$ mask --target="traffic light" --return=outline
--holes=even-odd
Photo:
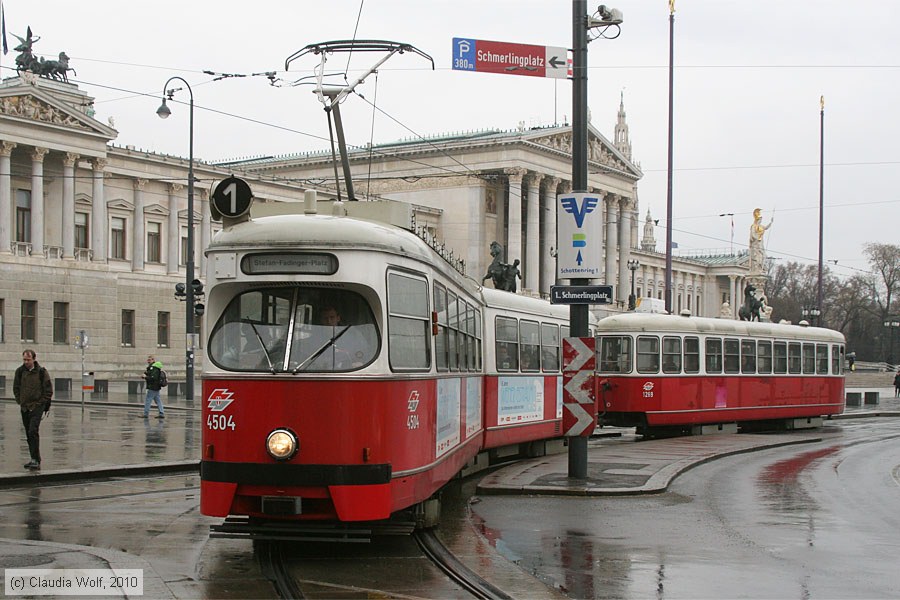
[[[175,285],[175,297],[179,299],[184,299],[186,295],[186,285],[182,282],[180,282]]]
[[[202,303],[197,302],[199,303],[195,303],[194,308],[194,312],[196,317],[202,317],[205,311],[205,305]]]
[[[191,284],[193,292],[195,297],[204,295],[204,287],[202,283],[199,279],[194,279]]]

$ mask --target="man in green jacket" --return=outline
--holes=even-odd
[[[13,390],[15,399],[20,406],[23,424],[25,429],[31,459],[24,467],[31,470],[40,470],[41,460],[39,445],[39,427],[43,415],[49,412],[53,393],[52,384],[49,374],[46,369],[38,364],[34,350],[26,349],[23,353],[23,365],[17,368],[14,378]]]

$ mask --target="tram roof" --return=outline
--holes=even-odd
[[[604,318],[598,324],[598,334],[619,332],[624,333],[645,332],[701,334],[708,335],[732,335],[792,339],[808,341],[835,343],[844,343],[845,338],[840,332],[825,328],[802,326],[794,324],[762,322],[649,313],[625,313]]]
[[[282,215],[254,218],[223,229],[214,236],[209,246],[209,250],[232,249],[258,250],[267,248],[290,249],[369,249],[410,256],[427,261],[434,260],[434,252],[425,242],[409,231],[386,224],[349,217],[316,214],[312,215]]]

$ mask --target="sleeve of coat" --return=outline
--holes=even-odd
[[[53,394],[52,380],[49,374],[45,369],[44,373],[45,375],[43,379],[42,388],[42,395],[41,397],[42,401],[51,401]]]

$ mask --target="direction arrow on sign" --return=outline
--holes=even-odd
[[[595,342],[593,337],[568,337],[563,339],[563,430],[565,436],[590,436],[596,425],[596,405],[594,399]]]
[[[460,70],[512,74],[539,77],[568,78],[568,52],[565,48],[462,38],[453,38],[452,59],[452,69]]]

